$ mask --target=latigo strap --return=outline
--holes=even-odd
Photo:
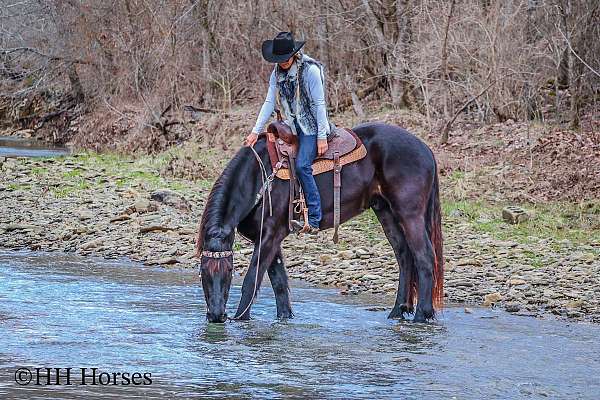
[[[338,231],[340,223],[340,214],[341,210],[340,199],[341,177],[341,173],[342,165],[340,162],[339,152],[335,152],[333,161],[334,163],[334,170],[333,183],[334,191],[333,195],[334,201],[334,229],[333,242],[337,244],[338,242]]]

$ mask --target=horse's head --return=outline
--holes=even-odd
[[[207,307],[207,318],[209,322],[214,322],[221,323],[227,320],[226,307],[233,274],[233,261],[231,252],[211,252],[203,251],[201,259],[200,274]]]

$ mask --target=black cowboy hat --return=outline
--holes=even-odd
[[[306,41],[295,41],[291,32],[281,32],[272,40],[267,40],[262,43],[262,54],[265,60],[272,63],[278,63],[285,62],[301,49],[305,42]]]

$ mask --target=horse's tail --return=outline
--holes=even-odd
[[[431,190],[427,212],[427,231],[431,241],[434,254],[433,280],[432,291],[432,297],[434,308],[439,309],[443,308],[444,290],[444,269],[443,246],[443,239],[441,227],[441,208],[439,194],[439,188],[437,164],[434,159],[435,166],[433,186]]]

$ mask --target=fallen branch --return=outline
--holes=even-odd
[[[223,113],[223,111],[218,109],[214,109],[201,107],[197,107],[190,105],[185,105],[183,110],[190,112],[201,112],[218,114],[219,113]]]
[[[70,63],[83,64],[88,65],[92,65],[96,66],[97,64],[92,62],[79,59],[70,58],[54,55],[44,53],[41,51],[34,48],[28,47],[16,47],[18,48],[0,49],[0,54],[6,55],[15,52],[29,52],[48,59],[54,61],[64,61]]]
[[[357,91],[356,96],[359,100],[364,98],[378,89],[381,85],[381,80],[378,79],[375,83],[368,87]],[[347,108],[354,105],[354,102],[352,96],[352,92],[351,95],[336,104],[338,105],[334,108],[333,108],[336,112],[343,111]]]

